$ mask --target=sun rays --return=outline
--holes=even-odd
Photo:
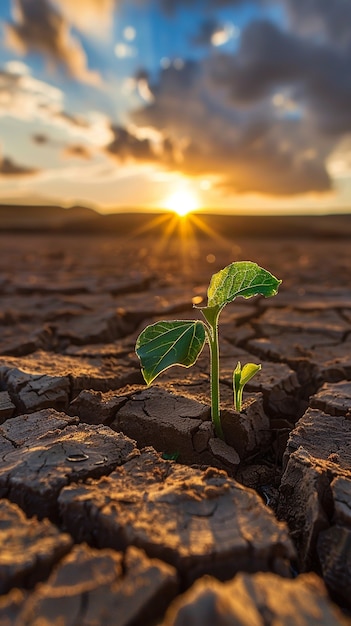
[[[206,223],[206,220],[202,218],[201,213],[193,213],[194,209],[189,207],[188,211],[177,212],[173,209],[151,216],[147,222],[136,227],[130,234],[131,239],[142,238],[143,246],[147,248],[152,258],[152,263],[157,267],[169,258],[175,255],[178,259],[178,270],[184,278],[197,273],[197,264],[212,263],[213,255],[208,253],[214,243],[219,244],[221,249],[230,251],[232,247],[232,242],[228,240]],[[206,254],[202,254],[205,248]],[[205,240],[209,243],[204,245]]]
[[[196,194],[192,191],[186,188],[182,189],[179,189],[167,197],[164,204],[165,208],[176,213],[179,217],[183,217],[199,209],[199,200]]]

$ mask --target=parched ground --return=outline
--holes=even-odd
[[[0,234],[0,624],[20,626],[228,626],[269,626],[274,624],[333,625],[351,623],[351,276],[350,242],[347,238],[298,238],[225,238],[219,237],[157,238],[148,233],[140,236],[44,234]],[[236,260],[253,260],[284,281],[276,298],[239,299],[227,307],[220,318],[222,419],[226,442],[216,439],[210,421],[208,356],[206,347],[193,369],[173,368],[161,375],[150,389],[144,385],[134,347],[138,334],[146,325],[162,319],[191,319],[198,315],[192,304],[205,303],[208,282],[213,273]],[[233,411],[231,377],[237,361],[262,363],[262,370],[247,386],[242,414]]]

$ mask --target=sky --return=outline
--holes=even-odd
[[[0,0],[0,202],[91,206],[101,211],[173,208],[175,204],[224,212],[269,213],[338,213],[351,211],[351,0]]]

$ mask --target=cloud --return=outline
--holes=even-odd
[[[51,139],[47,134],[43,133],[36,133],[32,135],[32,141],[36,144],[40,146],[50,146],[56,148],[62,149],[62,156],[65,158],[76,158],[81,159],[90,160],[92,156],[91,150],[86,146],[82,144],[67,144],[61,140]]]
[[[258,21],[250,24],[243,33],[239,50],[235,56],[223,56],[216,61],[218,66],[214,69],[218,83],[228,86],[233,102],[245,104],[249,104],[288,86],[292,97],[309,118],[311,123],[316,125],[322,133],[342,133],[351,129],[351,76],[349,69],[351,62],[351,47],[345,51],[338,50],[327,42],[321,43],[283,31],[269,21]]]
[[[218,54],[198,62],[187,63],[181,71],[168,68],[163,71],[158,82],[149,86],[152,96],[150,103],[134,113],[133,120],[141,126],[152,127],[168,136],[178,157],[168,161],[168,165],[188,175],[216,175],[219,186],[229,191],[262,193],[280,195],[330,191],[332,186],[330,163],[336,164],[341,162],[331,158],[341,137],[351,131],[351,46],[340,45],[327,37],[307,37],[304,32],[283,30],[270,21],[253,21],[243,30],[237,52],[230,54]],[[319,5],[320,24],[326,22],[326,16],[334,17],[331,23],[336,23],[339,12],[335,9],[322,11]],[[198,43],[209,41],[217,24],[208,22]],[[317,16],[317,5],[311,1],[309,16]]]
[[[312,192],[324,192],[332,190],[332,182],[326,167],[325,160],[326,155],[320,142],[316,143],[313,137],[304,137],[305,131],[293,121],[280,121],[273,126],[265,127],[254,141],[243,141],[239,149],[228,152],[228,160],[230,164],[230,172],[228,166],[224,170],[226,174],[221,184],[224,189],[234,190],[238,193],[250,191],[279,196],[302,194]],[[224,156],[222,152],[217,156],[223,160]],[[313,146],[318,145],[318,152]]]
[[[17,63],[13,66],[12,62],[6,65],[4,69],[0,70],[0,116],[11,117],[17,120],[39,123],[64,132],[72,137],[83,139],[94,146],[103,146],[112,140],[113,136],[107,116],[98,112],[88,112],[84,116],[68,113],[65,109],[65,100],[64,93],[60,90],[46,82],[37,79],[30,75],[30,69],[22,63],[20,73]],[[46,131],[37,130],[39,135],[47,135]]]
[[[217,138],[214,124],[213,133],[209,134],[206,153],[204,149],[205,142],[203,136],[201,144],[194,138],[184,151],[180,168],[183,173],[190,175],[216,175],[219,187],[228,192],[243,193],[253,192],[271,195],[294,195],[312,192],[322,192],[331,190],[332,184],[325,163],[325,153],[317,139],[305,133],[296,121],[278,121],[274,124],[257,121],[253,121],[239,130],[236,140],[228,141],[223,131]],[[315,144],[319,146],[319,152],[314,148]]]
[[[28,67],[24,65],[22,73],[13,70],[12,66],[6,66],[4,70],[0,70],[0,116],[10,116],[19,119],[25,120],[34,119],[39,117],[47,120],[61,113],[63,106],[64,95],[62,91],[45,82],[36,79],[30,75],[30,71]],[[23,71],[25,67],[27,71]]]
[[[135,135],[131,133],[123,127],[115,126],[110,126],[114,136],[112,141],[106,146],[106,150],[109,155],[112,155],[121,161],[130,160],[135,160],[145,162],[154,161],[156,160],[156,156],[153,150],[150,140],[146,138],[140,139]]]
[[[269,20],[251,21],[242,31],[237,45],[220,48],[232,36],[227,27],[213,18],[218,7],[245,5],[245,0],[205,0],[202,4],[204,20],[192,39],[193,44],[209,49],[194,53],[198,61],[165,59],[159,76],[152,80],[145,70],[130,79],[144,104],[130,115],[131,124],[124,128],[96,114],[80,116],[66,112],[62,91],[32,77],[23,64],[17,61],[0,73],[0,115],[11,115],[20,119],[40,120],[44,124],[64,128],[71,137],[64,155],[87,159],[85,152],[96,155],[95,147],[119,162],[157,163],[164,170],[174,170],[190,176],[212,176],[224,191],[253,192],[280,195],[329,191],[332,187],[330,163],[335,167],[345,167],[347,148],[337,149],[343,137],[351,131],[351,3],[346,0],[255,0],[262,8],[277,6],[283,18],[281,27]],[[103,33],[119,0],[13,0],[16,10],[12,21],[6,28],[8,42],[24,52],[36,49],[56,65],[61,65],[75,78],[89,83],[98,78],[90,69],[80,40],[73,36],[70,27],[93,34],[93,29]],[[169,13],[196,5],[198,0],[158,0],[160,7]],[[115,50],[120,57],[134,54],[134,38],[125,35]],[[44,127],[39,127],[34,141],[38,144],[51,143]],[[151,0],[135,0],[136,4],[146,4]],[[215,52],[209,46],[219,46]]]
[[[343,35],[351,32],[351,8],[350,3],[346,0],[253,0],[257,5],[266,6],[275,6],[285,7],[288,12],[289,17],[294,26],[299,26],[302,30],[315,32],[323,29],[328,32],[338,35]],[[248,0],[202,0],[202,10],[214,9],[222,7],[235,7],[246,4]],[[175,13],[179,8],[193,6],[197,4],[197,0],[159,0],[159,4],[167,13]]]
[[[134,112],[133,121],[141,127],[154,128],[168,140],[172,150],[161,153],[159,159],[162,164],[190,176],[216,175],[219,186],[228,191],[240,193],[253,192],[280,195],[289,195],[330,190],[332,185],[325,163],[328,155],[334,144],[330,139],[323,140],[307,120],[279,112],[265,89],[245,88],[245,98],[250,100],[250,106],[241,106],[233,85],[233,57],[228,57],[228,65],[224,64],[225,57],[217,56],[199,63],[189,61],[181,71],[170,67],[162,72],[158,83],[150,86],[154,99],[152,103]]]
[[[79,40],[71,34],[69,24],[63,15],[47,0],[15,0],[14,21],[5,25],[5,37],[7,45],[23,56],[30,51],[38,52],[48,59],[54,65],[64,67],[70,76],[75,79],[93,85],[98,85],[100,81],[98,73],[90,70],[87,66],[87,58],[84,50]]]
[[[116,0],[52,0],[52,1],[69,22],[81,31],[85,31],[94,36],[101,36],[109,30],[113,20],[113,14],[114,8],[120,3]]]
[[[347,45],[351,40],[351,3],[346,0],[253,0],[258,6],[283,8],[286,12],[290,29],[306,36],[314,35],[319,38],[323,36],[328,38],[338,46]],[[246,0],[203,0],[202,5],[203,11],[217,9],[221,7],[234,7],[246,4]],[[159,0],[160,5],[166,13],[173,14],[181,7],[188,7],[196,4],[196,0]]]
[[[308,0],[280,0],[287,10],[291,28],[303,34],[310,35],[316,35],[320,38],[321,34],[328,36],[333,44],[339,47],[351,42],[351,4],[344,0]],[[277,0],[264,0],[270,3],[277,3]]]
[[[0,158],[0,177],[10,177],[31,176],[38,173],[40,170],[33,168],[24,166],[18,164],[11,159],[7,157]]]
[[[220,27],[218,21],[213,18],[208,18],[200,23],[197,33],[191,38],[191,43],[196,46],[206,46],[211,45],[212,37],[219,31]]]
[[[198,4],[198,0],[159,0],[159,5],[165,12],[169,14],[173,14],[181,7],[189,7]],[[208,8],[218,8],[230,6],[236,6],[241,4],[245,4],[245,0],[203,0],[202,5],[202,9],[205,10]]]
[[[37,144],[38,145],[42,145],[49,144],[50,142],[50,140],[48,136],[43,133],[35,133],[32,137],[33,142]]]
[[[334,177],[339,179],[342,178],[347,178],[349,179],[351,171],[351,132],[342,137],[336,146],[333,152],[329,155],[328,162],[328,168]]]
[[[239,29],[234,24],[229,22],[224,24],[221,24],[216,20],[212,18],[208,18],[200,23],[197,33],[189,41],[196,46],[212,46],[219,47],[229,42],[232,38],[236,38],[239,34]]]
[[[92,155],[91,154],[90,150],[85,146],[78,144],[74,144],[70,145],[66,145],[63,151],[63,156],[66,158],[77,158],[81,159],[90,160]]]

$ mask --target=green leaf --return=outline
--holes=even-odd
[[[234,402],[234,406],[236,411],[240,412],[242,407],[243,389],[246,384],[261,368],[261,364],[248,363],[241,367],[240,360],[233,372],[233,380]]]
[[[240,384],[243,386],[252,379],[255,374],[260,370],[261,370],[261,364],[248,363],[243,366],[243,367],[241,371]]]
[[[241,296],[245,298],[249,298],[259,294],[268,297],[276,295],[281,281],[276,278],[268,271],[260,267],[255,263],[248,261],[241,261],[232,263],[212,276],[208,290],[208,307],[218,306],[222,307],[227,303],[233,301],[236,297]]]
[[[204,324],[202,321],[182,320],[174,321],[161,321],[147,327],[142,332],[139,336],[136,343],[135,351],[141,362],[143,377],[148,385],[162,372],[173,365],[180,365],[186,367],[190,367],[195,363],[203,348],[206,338]]]

